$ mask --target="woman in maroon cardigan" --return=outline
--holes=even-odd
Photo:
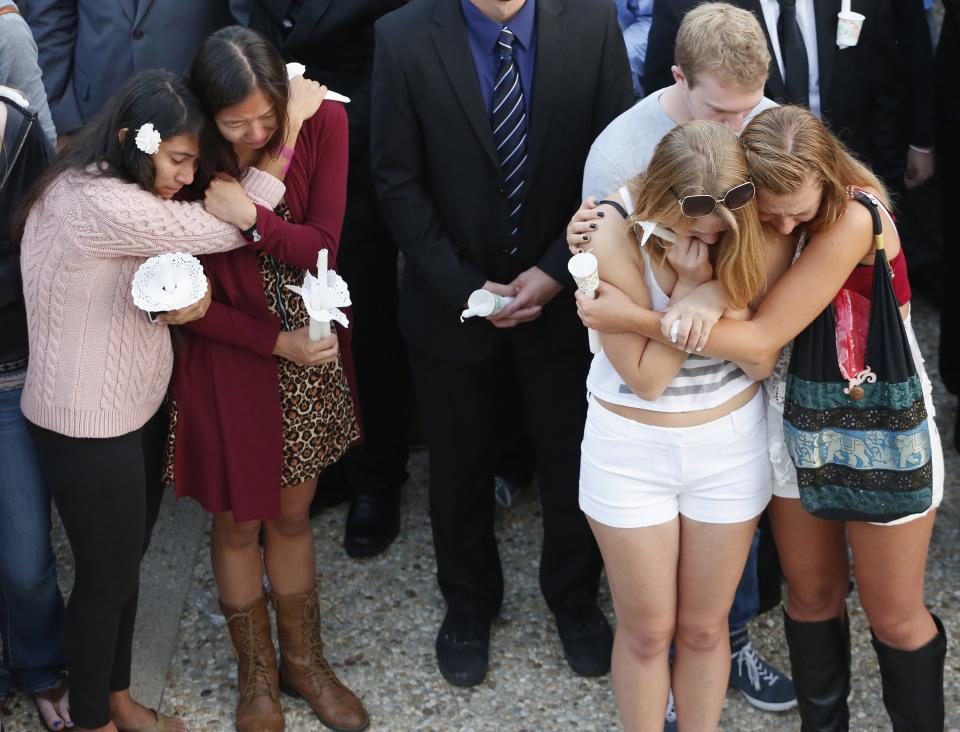
[[[288,84],[285,65],[274,47],[252,30],[234,26],[209,36],[194,62],[190,81],[224,139],[224,174],[235,176],[255,162],[286,180],[286,198],[275,211],[245,233],[259,248],[206,257],[203,264],[212,283],[213,300],[206,316],[185,330],[178,351],[172,387],[172,440],[169,463],[179,496],[193,497],[212,513],[211,558],[223,611],[238,660],[239,702],[235,721],[240,732],[284,729],[278,691],[304,698],[324,724],[338,730],[362,730],[369,724],[367,714],[358,698],[338,680],[323,655],[316,585],[315,549],[308,513],[320,470],[340,457],[359,436],[358,414],[351,386],[347,330],[315,343],[307,338],[309,318],[301,298],[284,286],[302,283],[306,270],[315,266],[319,250],[327,250],[334,265],[344,216],[347,168],[347,117],[341,104],[322,101],[325,88],[299,77]],[[270,583],[270,599],[276,610],[281,659],[278,671],[262,582],[264,568]],[[206,207],[213,213],[238,206],[218,190],[206,195]],[[262,558],[257,539],[262,525],[265,540]]]

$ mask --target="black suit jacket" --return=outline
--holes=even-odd
[[[956,124],[960,123],[960,0],[943,0],[945,12],[936,53],[936,70],[937,110],[940,117]],[[947,175],[956,175],[955,171],[947,171]]]
[[[305,0],[298,10],[291,12],[292,0],[254,0],[249,25],[270,37],[289,59],[294,59],[304,64],[313,71],[318,80],[345,94],[352,92],[355,85],[370,77],[373,55],[373,25],[380,17],[402,6],[406,0]],[[292,17],[296,20],[290,29],[284,28],[284,21]]]
[[[851,9],[866,16],[858,45],[841,51],[836,45],[837,14],[841,7],[841,0],[816,0],[815,8],[822,117],[836,134],[867,162],[879,176],[891,180],[902,176],[908,142],[904,118],[907,102],[890,0],[852,0]],[[669,68],[673,63],[676,34],[683,16],[703,0],[656,0],[645,62],[644,88],[654,90],[674,83]],[[784,84],[771,46],[771,65],[765,93],[769,98],[783,102],[785,95]],[[766,36],[767,30],[759,0],[729,0],[732,4],[755,13]],[[894,0],[913,5],[915,0]]]
[[[298,10],[292,11],[293,0],[252,0],[248,25],[266,35],[281,51],[286,59],[300,62],[307,66],[307,76],[352,99],[346,107],[350,125],[350,149],[351,167],[356,171],[359,166],[368,167],[369,145],[370,89],[374,47],[373,25],[382,16],[402,6],[407,0],[305,0]],[[291,18],[295,19],[291,28],[285,26]]]
[[[459,0],[417,0],[377,21],[373,80],[371,144],[373,171],[383,213],[406,259],[400,306],[401,329],[411,346],[436,357],[463,362],[481,362],[505,334],[481,319],[460,324],[458,314],[471,292],[488,280],[507,284],[526,269],[536,265],[563,285],[574,284],[565,267],[569,256],[564,237],[565,225],[577,207],[584,163],[591,143],[606,125],[633,102],[629,65],[613,4],[608,0],[535,0],[537,47],[532,95],[526,174],[528,190],[516,240],[511,242],[507,193],[494,146],[488,111],[484,105]],[[585,348],[585,337],[570,296],[562,294],[551,301],[537,320],[515,327],[510,335],[536,348]],[[515,244],[517,255],[507,253]]]

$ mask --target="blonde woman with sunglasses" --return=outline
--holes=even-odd
[[[618,621],[612,661],[613,684],[625,730],[661,730],[670,688],[674,693],[680,729],[717,729],[731,666],[727,620],[758,518],[772,496],[763,400],[758,381],[774,364],[756,366],[688,354],[633,333],[601,333],[602,351],[595,356],[587,381],[590,401],[581,458],[580,501],[603,554]],[[734,132],[715,122],[695,121],[676,127],[658,144],[647,171],[598,204],[603,214],[592,237],[592,253],[598,258],[600,278],[617,286],[639,306],[661,310],[713,279],[727,304],[727,317],[750,318],[750,305],[767,285],[766,251],[744,153]],[[653,221],[675,233],[675,244],[653,235],[642,247],[642,221]],[[676,649],[672,675],[668,657],[671,641]]]

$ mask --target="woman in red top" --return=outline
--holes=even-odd
[[[850,640],[845,604],[850,575],[848,544],[852,551],[859,595],[873,634],[873,643],[880,665],[884,702],[895,730],[943,730],[944,721],[943,672],[947,638],[942,624],[924,605],[924,573],[935,514],[943,495],[943,455],[935,423],[931,389],[909,320],[909,290],[900,242],[892,217],[881,213],[885,246],[894,275],[894,287],[923,389],[932,449],[932,505],[927,511],[884,524],[822,520],[807,513],[800,504],[796,476],[775,476],[774,497],[768,509],[790,594],[784,620],[803,730],[846,730],[849,724]],[[826,308],[843,287],[869,297],[874,257],[871,214],[864,206],[850,204],[854,188],[872,194],[888,209],[886,192],[873,174],[853,158],[814,115],[800,107],[780,107],[760,113],[740,134],[757,191],[760,220],[782,234],[796,237],[800,250],[795,261],[766,295],[751,321],[722,320],[703,338],[701,321],[690,312],[662,314],[638,308],[622,293],[603,282],[595,302],[576,296],[584,323],[599,330],[628,330],[669,343],[668,334],[679,316],[684,320],[678,344],[715,357],[759,364],[788,344]],[[776,409],[787,364],[783,357],[766,385],[771,405]],[[782,440],[771,434],[771,455],[775,475],[783,462],[789,463]],[[783,424],[770,409],[770,427]]]
[[[338,730],[362,730],[369,722],[360,700],[339,681],[323,656],[316,585],[315,550],[308,512],[320,470],[340,457],[359,435],[358,415],[352,393],[347,349],[339,347],[337,334],[315,343],[308,339],[309,318],[300,296],[285,287],[301,283],[323,249],[334,266],[345,209],[347,165],[347,120],[342,104],[322,101],[326,89],[300,77],[288,83],[285,65],[276,50],[258,33],[234,25],[207,38],[192,66],[191,83],[222,135],[224,175],[234,176],[266,157],[267,171],[285,177],[286,197],[272,213],[244,232],[260,250],[205,258],[204,265],[213,287],[213,301],[206,317],[184,331],[179,347],[173,382],[171,465],[179,496],[191,496],[212,513],[211,558],[223,611],[238,660],[239,703],[235,723],[240,732],[284,729],[277,688],[306,700],[323,723]],[[276,610],[280,650],[279,680],[262,581],[264,569],[270,584],[270,599]],[[238,205],[216,189],[205,196],[210,212],[237,210]],[[257,540],[262,525],[264,538],[263,557]]]

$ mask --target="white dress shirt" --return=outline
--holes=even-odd
[[[797,21],[803,38],[808,61],[809,86],[808,91],[810,111],[819,117],[821,113],[816,23],[814,12],[814,0],[797,0],[796,5]],[[779,43],[777,28],[780,11],[779,0],[760,0],[760,3],[768,33],[782,79],[785,79],[784,65]]]

